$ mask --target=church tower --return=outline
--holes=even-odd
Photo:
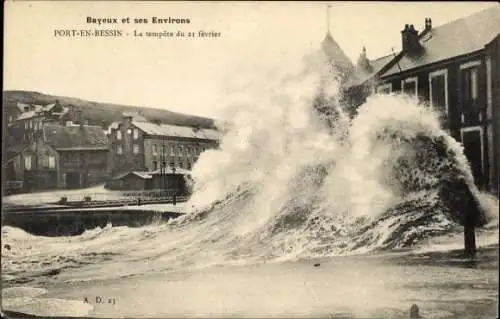
[[[326,9],[327,23],[327,32],[325,37],[322,43],[322,49],[326,56],[328,63],[332,66],[339,77],[343,81],[347,80],[353,73],[355,68],[352,62],[346,55],[338,44],[334,39],[330,31],[330,16],[329,11],[332,5],[328,5]]]

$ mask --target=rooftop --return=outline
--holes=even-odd
[[[132,124],[141,130],[145,133],[149,135],[156,136],[164,136],[179,137],[200,139],[213,140],[218,140],[221,136],[220,132],[216,130],[212,129],[205,129],[192,127],[171,125],[163,124],[157,124],[149,122],[145,122],[133,121]]]
[[[114,179],[121,179],[131,174],[132,174],[142,179],[152,179],[154,175],[172,174],[181,175],[190,175],[191,173],[190,171],[185,169],[179,168],[175,168],[175,172],[172,168],[168,167],[167,168],[162,170],[158,169],[154,171],[133,171],[119,175]]]
[[[18,109],[20,109],[22,113],[15,119],[18,120],[23,120],[30,119],[36,116],[38,112],[49,112],[53,110],[56,105],[56,103],[46,104],[48,105],[27,104],[19,102],[17,104]],[[57,115],[61,116],[69,111],[69,108],[65,107],[62,107],[62,111],[58,113],[57,112],[53,112],[53,114],[57,114]],[[24,111],[25,106],[26,107],[30,110]]]
[[[330,32],[328,31],[322,43],[322,47],[327,57],[334,65],[340,72],[347,76],[353,71],[354,67],[352,62],[346,55],[337,42],[333,38]]]
[[[471,53],[483,49],[485,45],[492,41],[500,32],[500,5],[494,5],[492,7],[471,15],[448,23],[432,29],[420,38],[420,42],[424,49],[423,53],[416,57],[412,58],[405,54],[401,58],[398,63],[400,65],[394,65],[382,75],[387,76],[410,70],[426,65]]]
[[[43,135],[45,142],[52,146],[57,150],[106,150],[109,148],[108,144],[108,140],[103,129],[99,126],[80,125],[76,126],[66,126],[51,124],[47,124],[43,126]]]

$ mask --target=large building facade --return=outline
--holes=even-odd
[[[154,171],[159,169],[176,168],[191,170],[198,159],[199,155],[206,150],[216,148],[219,144],[220,134],[217,130],[164,124],[151,122],[129,115],[124,115],[121,121],[112,123],[108,131],[108,135],[110,143],[110,159],[113,168],[112,172],[114,176],[132,171]]]
[[[55,124],[44,124],[35,133],[36,137],[16,155],[4,162],[4,171],[7,181],[22,181],[24,191],[66,188],[82,188],[98,184],[109,180],[109,170],[108,153],[109,149],[108,140],[102,128],[98,126],[90,126],[81,124],[75,125],[69,122],[66,126]]]
[[[456,140],[461,142],[471,167],[475,182],[479,188],[487,190],[498,196],[498,168],[500,141],[500,85],[499,52],[500,16],[500,4],[488,9],[458,20],[433,28],[431,18],[426,18],[423,30],[419,33],[413,25],[406,25],[401,32],[402,51],[396,54],[387,56],[373,62],[361,57],[358,66],[364,69],[367,75],[364,80],[351,86],[350,90],[357,93],[356,104],[361,104],[368,95],[374,93],[391,93],[400,92],[413,96],[415,100],[439,112],[442,125]],[[377,65],[370,70],[371,64]]]

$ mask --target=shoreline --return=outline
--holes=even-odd
[[[168,317],[263,317],[405,318],[411,303],[418,303],[424,317],[441,318],[490,318],[491,314],[496,315],[498,286],[498,244],[481,248],[475,265],[466,264],[465,260],[457,259],[457,251],[426,253],[395,253],[364,258],[360,256],[327,257],[314,259],[245,265],[221,265],[198,269],[181,269],[173,271],[133,276],[125,279],[107,279],[85,282],[63,282],[44,287],[48,292],[36,296],[41,299],[71,301],[89,309],[87,314],[80,313],[78,317],[135,317],[139,318]],[[25,313],[27,309],[18,308],[7,310],[21,313]],[[58,316],[54,312],[50,317]],[[455,279],[462,277],[462,282]],[[447,262],[439,262],[439,258]]]

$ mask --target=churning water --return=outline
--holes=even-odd
[[[351,116],[340,100],[337,80],[321,57],[311,56],[298,65],[298,69],[274,70],[252,81],[235,77],[233,83],[232,107],[226,109],[220,125],[225,135],[218,150],[209,150],[202,154],[192,173],[195,180],[194,194],[186,206],[187,214],[169,223],[155,224],[140,228],[109,227],[90,230],[79,236],[50,238],[30,235],[19,229],[2,227],[2,243],[11,245],[9,250],[2,248],[2,279],[6,285],[33,284],[43,285],[56,281],[88,281],[203,267],[220,264],[247,264],[366,253],[386,249],[414,249],[436,238],[460,233],[460,215],[442,193],[443,184],[461,181],[467,185],[478,202],[482,213],[481,223],[489,228],[491,243],[498,244],[498,201],[477,191],[461,145],[440,128],[438,115],[408,97],[395,95],[374,95]]]

